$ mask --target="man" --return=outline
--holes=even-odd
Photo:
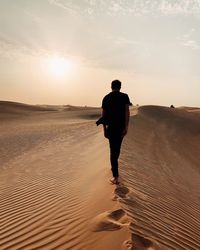
[[[121,86],[121,82],[118,80],[114,80],[111,84],[112,91],[103,98],[102,105],[102,116],[105,120],[107,122],[103,124],[104,132],[104,136],[109,140],[110,150],[110,157],[111,167],[113,178],[110,180],[112,184],[119,184],[118,162],[118,158],[119,158],[122,141],[128,130],[129,118],[130,114],[129,109],[129,105],[132,105],[127,94],[120,92]]]

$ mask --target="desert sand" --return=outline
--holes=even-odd
[[[183,107],[179,109],[155,106],[144,106],[139,108],[137,114],[133,108],[128,134],[124,140],[121,153],[120,162],[121,183],[117,186],[111,185],[108,181],[111,175],[109,159],[109,151],[108,142],[103,136],[101,125],[97,127],[95,123],[101,112],[99,108],[49,105],[30,105],[1,101],[0,106],[0,238],[0,249],[27,249],[94,250],[109,250],[128,249],[139,250],[176,249],[185,250],[200,249],[200,113],[200,109]]]

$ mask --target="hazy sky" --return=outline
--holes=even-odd
[[[114,79],[120,79],[123,84],[122,91],[128,93],[133,104],[148,104],[200,106],[200,0],[68,0],[0,0],[0,99],[39,104],[64,104],[100,106],[102,97],[110,90],[110,82]],[[63,77],[55,77],[54,71],[47,62],[55,55],[66,59],[71,66]]]

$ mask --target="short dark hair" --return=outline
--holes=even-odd
[[[113,80],[111,84],[111,88],[114,89],[121,89],[121,82],[118,80]]]

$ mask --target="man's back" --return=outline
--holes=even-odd
[[[102,107],[105,111],[106,120],[108,121],[109,128],[110,127],[114,129],[120,129],[124,128],[125,124],[125,119],[126,105],[131,105],[128,95],[119,91],[113,91],[104,97],[104,98],[102,102]]]

